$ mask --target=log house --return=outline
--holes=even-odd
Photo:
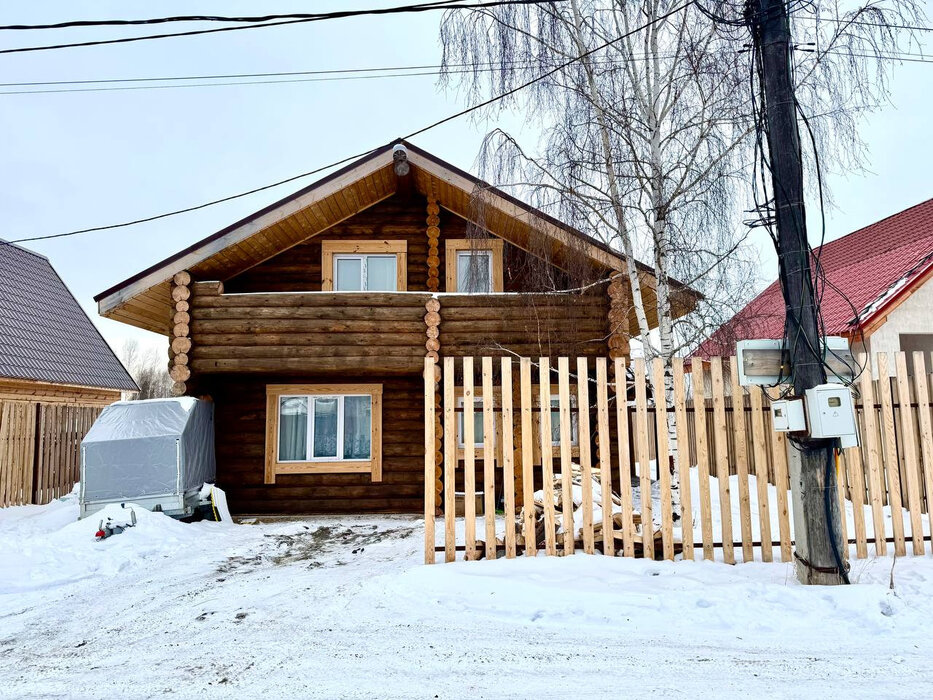
[[[624,270],[624,261],[611,248],[409,143],[392,143],[160,262],[96,296],[100,315],[171,337],[170,364],[175,393],[207,397],[215,401],[218,484],[227,491],[232,511],[242,514],[422,512],[424,500],[424,358],[506,356],[569,357],[624,356],[637,325],[625,300],[624,285],[608,285],[611,278]],[[678,316],[693,310],[697,297],[691,289],[676,284],[673,300]],[[438,504],[443,490],[441,445],[437,443],[435,482]],[[651,317],[653,276],[648,266],[640,266]],[[440,410],[433,421],[440,436]],[[517,476],[518,503],[524,489]]]

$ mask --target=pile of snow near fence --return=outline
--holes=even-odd
[[[239,525],[217,522],[186,523],[138,508],[136,526],[97,543],[98,517],[77,522],[78,504],[73,496],[46,505],[0,509],[0,696],[22,698],[182,697],[381,698],[523,698],[541,696],[789,697],[804,692],[833,697],[926,697],[932,684],[933,556],[853,560],[853,587],[809,588],[798,585],[789,564],[676,562],[585,555],[423,565],[423,525],[412,516],[320,517]]]

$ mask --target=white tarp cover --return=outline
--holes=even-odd
[[[104,409],[82,442],[83,462],[82,475],[83,501],[119,500],[161,495],[180,494],[215,479],[213,404],[189,397],[180,398],[117,402]]]

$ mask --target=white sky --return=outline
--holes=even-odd
[[[433,76],[389,79],[38,95],[0,95],[0,209],[3,213],[0,237],[8,240],[124,221],[189,206],[275,181],[380,145],[467,106],[454,94],[438,93]],[[119,45],[0,56],[0,82],[311,70],[439,63],[438,12],[394,17],[354,19]],[[894,65],[893,105],[866,119],[863,133],[871,148],[870,174],[830,178],[837,205],[828,218],[829,240],[933,196],[930,114],[933,109],[933,64]],[[156,335],[97,317],[92,295],[310,182],[311,178],[226,204],[140,226],[26,245],[48,257],[112,345],[119,346],[127,336],[159,343]],[[134,17],[193,13],[191,2],[49,2],[5,4],[3,23]],[[480,139],[493,126],[460,119],[414,139],[416,144],[465,169],[473,170]],[[262,3],[198,0],[196,12],[230,15],[396,5],[396,0],[289,2]],[[134,31],[151,34],[153,28],[2,33],[0,46],[9,47],[122,36]],[[761,235],[755,242],[762,248],[762,281],[774,279],[777,266]],[[522,126],[519,115],[497,124],[513,130]]]

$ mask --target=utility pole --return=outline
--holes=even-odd
[[[814,296],[805,218],[802,158],[791,69],[791,38],[786,0],[747,0],[746,11],[761,62],[767,138],[771,166],[780,271],[786,309],[786,346],[792,368],[795,394],[801,398],[806,390],[825,382],[816,303]],[[833,457],[834,441],[805,438],[788,442],[788,460],[794,512],[796,573],[802,583],[830,585],[847,582],[846,574],[838,570],[842,549],[836,479]],[[826,503],[827,489],[829,498],[828,515]]]

